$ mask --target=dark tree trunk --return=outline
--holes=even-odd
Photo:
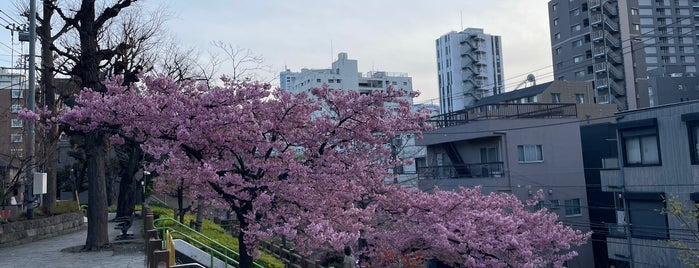
[[[253,267],[253,260],[252,256],[248,253],[248,249],[245,243],[245,239],[244,235],[248,227],[249,223],[248,223],[244,213],[245,209],[241,209],[240,212],[237,212],[236,215],[239,225],[238,239],[239,249],[239,268],[249,268]],[[246,205],[242,205],[243,208],[247,207]]]
[[[184,217],[188,209],[189,208],[184,208],[184,195],[183,190],[181,187],[177,189],[176,197],[177,197],[178,206],[177,215],[179,218],[179,222],[183,224],[187,224],[184,221]]]
[[[85,139],[85,148],[87,164],[88,190],[88,229],[85,250],[96,250],[109,245],[108,228],[106,182],[104,166],[106,151],[106,141],[102,131],[97,130],[86,134]],[[99,29],[95,22],[95,0],[84,0],[76,16],[79,21],[80,27],[79,32],[81,52],[76,70],[82,80],[82,86],[96,91],[105,92],[104,86],[100,82],[100,76],[98,48],[97,35]]]
[[[43,103],[52,114],[57,114],[58,108],[56,97],[53,56],[50,45],[53,41],[51,23],[50,24],[54,11],[48,1],[44,1],[43,6],[42,21],[47,22],[41,24],[37,31],[41,44],[41,87],[43,91]],[[52,148],[55,148],[60,134],[57,126],[52,126],[44,135],[42,142],[46,157],[45,170],[47,173],[47,193],[43,196],[44,207],[49,208],[54,206],[58,195],[57,174],[57,158],[56,151]]]
[[[133,214],[135,209],[135,206],[138,202],[135,194],[138,187],[135,177],[140,168],[140,162],[143,158],[143,154],[138,144],[129,142],[129,143],[122,145],[126,151],[128,149],[128,159],[124,160],[120,160],[121,170],[120,174],[121,180],[119,184],[119,189],[117,205],[117,213],[116,217],[129,216]]]
[[[108,227],[108,222],[105,178],[104,165],[104,160],[106,153],[106,140],[103,134],[98,131],[87,133],[85,147],[87,162],[88,192],[88,226],[85,250],[91,251],[103,248],[109,246]]]

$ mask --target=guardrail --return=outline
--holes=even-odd
[[[210,257],[210,267],[214,267],[214,259],[218,258],[222,260],[224,264],[224,267],[228,267],[228,263],[232,264],[231,267],[237,267],[240,263],[236,260],[239,259],[239,253],[229,248],[185,225],[172,218],[160,218],[153,221],[153,227],[161,233],[166,230],[170,232],[170,234],[176,234],[180,236],[187,242],[193,244],[208,253]],[[218,249],[214,248],[192,236],[189,234],[194,234],[209,243],[215,245]],[[263,266],[257,263],[253,263],[253,266],[257,268],[264,268]],[[172,226],[168,226],[167,223],[171,223]],[[173,227],[182,228],[178,230]],[[179,230],[184,230],[184,232]]]

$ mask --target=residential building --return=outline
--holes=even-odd
[[[615,267],[691,267],[682,262],[681,253],[694,253],[697,249],[697,219],[693,215],[699,202],[699,123],[699,102],[697,100],[617,113],[616,142],[618,153],[618,168],[600,170],[602,191],[613,192],[617,197],[616,204],[617,217],[616,224],[610,224],[607,241],[608,257],[616,262]],[[681,204],[690,214],[683,217],[663,212],[669,208],[668,199]],[[682,241],[694,251],[681,250],[674,247],[669,241]]]
[[[25,99],[27,86],[26,79],[21,73],[12,71],[12,69],[0,67],[0,126],[0,163],[2,169],[0,173],[0,192],[5,198],[5,200],[0,200],[0,204],[10,204],[9,198],[22,191],[16,184],[20,182],[15,180],[17,173],[17,169],[22,165],[21,163],[24,156],[25,144],[24,121],[17,119],[17,113],[24,107],[26,103]]]
[[[349,59],[347,53],[342,52],[338,54],[338,59],[333,62],[330,69],[303,69],[299,72],[293,72],[288,69],[280,73],[280,84],[283,89],[292,92],[301,92],[308,91],[313,88],[319,88],[326,84],[330,89],[357,90],[361,92],[369,92],[373,90],[384,90],[390,86],[394,88],[412,91],[412,78],[405,73],[378,71],[372,71],[365,74],[358,72],[358,67],[357,60]],[[408,99],[412,102],[412,98]]]
[[[484,33],[483,29],[468,28],[460,32],[451,31],[436,40],[436,48],[440,105],[442,114],[459,111],[470,107],[476,99],[503,93],[505,88],[504,82],[501,37]]]
[[[374,71],[363,74],[358,71],[358,67],[357,60],[349,59],[347,53],[342,52],[338,54],[337,60],[333,62],[330,69],[308,69],[304,68],[299,72],[294,72],[288,69],[280,73],[280,87],[288,91],[297,93],[310,91],[313,88],[318,88],[326,86],[332,89],[349,90],[356,90],[362,93],[368,93],[374,90],[384,90],[390,87],[398,89],[402,89],[408,92],[412,91],[412,78],[406,73],[379,71]],[[415,146],[415,137],[411,135],[406,135],[395,138],[390,146],[395,153],[402,159],[407,159],[420,158],[424,156],[424,147],[419,146]],[[402,183],[413,182],[416,172],[414,162],[413,164],[400,166],[394,168],[393,172],[399,175],[397,182]],[[412,103],[412,97],[407,96],[404,98]]]
[[[426,158],[418,163],[418,187],[428,192],[436,186],[444,190],[455,190],[461,187],[470,187],[481,185],[484,192],[509,192],[523,200],[531,199],[539,188],[545,192],[540,201],[540,205],[559,215],[561,222],[583,231],[590,231],[590,220],[588,211],[585,180],[582,160],[582,150],[580,142],[580,126],[574,103],[525,103],[500,103],[470,108],[462,111],[439,115],[431,121],[438,129],[423,134],[424,139],[416,143],[427,147]],[[568,262],[568,267],[593,267],[594,261],[591,243],[575,248],[581,255]]]
[[[557,104],[563,103],[574,104],[577,115],[582,124],[586,124],[606,122],[615,122],[613,114],[617,111],[616,106],[609,104],[598,104],[594,103],[594,90],[591,82],[575,81],[552,81],[549,82],[483,98],[475,101],[474,107],[481,107],[480,110],[488,111],[488,105],[506,103],[515,104],[540,103]]]
[[[548,2],[554,75],[556,80],[570,80],[591,81],[595,84],[595,103],[615,103],[620,110],[633,109],[650,106],[649,97],[648,72],[661,67],[676,66],[687,76],[697,76],[697,40],[693,25],[694,17],[690,0],[650,0],[628,1],[594,0],[552,0]]]
[[[649,86],[648,103],[650,108],[659,105],[660,105],[699,99],[699,76],[686,76],[675,66],[671,66],[666,68],[660,68],[650,71],[649,81],[648,79]]]
[[[27,84],[26,77],[18,72],[14,72],[9,69],[4,68],[0,68],[0,125],[4,126],[0,128],[0,154],[11,158],[24,156],[25,143],[24,122],[17,118],[17,114],[26,104],[26,96]]]

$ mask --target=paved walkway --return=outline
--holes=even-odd
[[[78,248],[85,244],[87,233],[87,228],[73,233],[7,248],[0,248],[0,267],[5,268],[44,267],[42,268],[55,267],[64,268],[73,267],[81,268],[96,267],[113,268],[117,267],[140,268],[145,267],[144,242],[141,233],[143,221],[137,217],[128,233],[135,233],[134,239],[120,240],[115,239],[122,231],[113,229],[118,223],[109,222],[109,233],[112,249],[96,252],[76,252]],[[114,214],[110,213],[109,219],[114,218]]]

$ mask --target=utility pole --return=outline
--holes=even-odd
[[[36,0],[30,0],[29,13],[29,56],[28,77],[27,109],[35,113],[35,93],[36,77],[35,73],[36,69],[35,66],[36,26]],[[30,201],[27,208],[27,217],[32,219],[33,215],[34,197],[33,188],[33,184],[35,168],[35,131],[34,126],[35,122],[28,122],[27,127],[27,153],[26,157],[29,157],[27,175],[28,187],[26,187],[26,194],[25,198]]]

